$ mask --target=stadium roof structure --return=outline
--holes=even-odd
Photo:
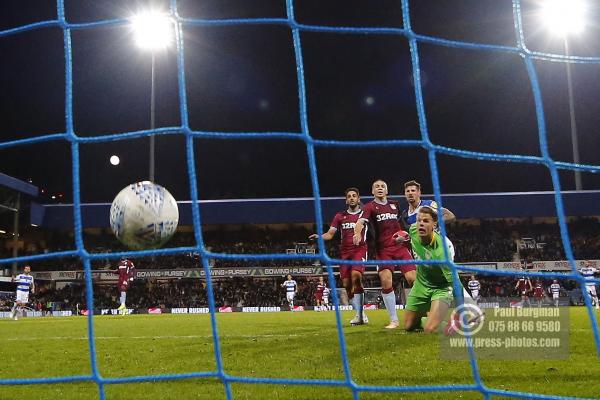
[[[13,177],[2,173],[0,173],[0,185],[18,192],[31,196],[35,197],[39,194],[39,190],[36,186]]]
[[[20,213],[25,203],[27,208],[31,200],[37,197],[39,192],[37,187],[29,183],[20,180],[14,177],[0,173],[0,236],[4,239],[17,240],[19,236],[19,227]],[[13,273],[15,272],[16,264],[13,264]]]
[[[287,223],[308,223],[315,222],[314,202],[313,198],[273,198],[269,199],[200,200],[201,219],[203,224],[264,224]],[[459,219],[480,218],[511,218],[556,217],[555,192],[505,193],[447,194],[442,197],[443,206],[453,211]],[[31,223],[43,227],[53,229],[69,229],[73,227],[73,204],[60,204],[44,205],[31,203]],[[600,216],[600,191],[574,191],[561,193],[566,216]],[[82,222],[84,227],[109,227],[110,203],[89,203],[81,206]],[[322,214],[327,223],[339,211],[345,208],[344,198],[338,197],[323,197],[321,200]],[[180,214],[180,225],[185,226],[192,225],[191,201],[178,202]],[[389,196],[395,199],[400,199],[402,207],[407,207],[403,196]],[[364,203],[371,198],[363,198]],[[433,197],[423,195],[424,199]]]

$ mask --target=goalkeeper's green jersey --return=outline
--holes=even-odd
[[[423,244],[418,234],[417,224],[412,224],[409,229],[409,234],[411,238],[411,244],[415,259],[426,260],[446,260],[443,247],[444,239],[440,233],[434,231],[431,243],[427,244]],[[441,264],[435,264],[431,265],[423,264],[417,264],[417,281],[427,288],[447,288],[452,286],[453,279],[451,269],[447,265]],[[447,237],[445,241],[448,248],[448,252],[451,262],[454,258],[454,247]]]

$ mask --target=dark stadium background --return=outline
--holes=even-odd
[[[263,25],[236,27],[192,27],[184,28],[186,71],[191,129],[231,132],[270,131],[299,132],[298,97],[292,37],[288,27]],[[321,140],[419,139],[408,39],[392,35],[347,35],[305,32],[301,34],[307,92],[310,134]],[[432,140],[441,145],[477,151],[540,155],[537,127],[530,83],[521,56],[419,44],[426,111]],[[150,80],[150,55],[135,48],[127,26],[72,31],[75,132],[83,137],[149,128]],[[0,141],[5,141],[65,131],[63,38],[61,29],[49,28],[0,38],[0,106],[3,111],[0,126]],[[195,140],[200,197],[205,199],[304,196],[312,195],[305,145],[302,141],[231,140]],[[392,193],[400,193],[402,182],[414,178],[422,183],[425,194],[432,191],[426,152],[420,148],[320,148],[316,150],[322,196],[340,195],[347,186],[357,186],[368,193],[372,179],[382,177],[389,182]],[[410,6],[414,31],[451,39],[512,46],[515,42],[511,0],[484,0],[445,1],[413,0]],[[147,178],[148,138],[81,146],[81,193],[83,202],[108,201],[126,184]],[[552,190],[548,170],[542,166],[477,161],[440,155],[438,159],[443,193]],[[43,187],[47,201],[72,201],[70,148],[68,142],[50,142],[0,149],[0,171]],[[366,2],[361,0],[328,1],[304,0],[295,2],[296,18],[301,23],[341,26],[402,26],[401,1]],[[559,161],[572,161],[565,67],[561,63],[536,61],[545,106],[550,155]],[[600,90],[599,65],[573,65],[574,92],[582,163],[598,164],[600,114],[598,96]],[[200,1],[178,1],[181,16],[192,18],[285,17],[285,1],[212,0]],[[190,199],[183,136],[158,137],[156,181],[169,188],[178,200]],[[157,127],[179,125],[175,47],[157,57]],[[65,1],[67,20],[74,23],[126,17],[149,2],[133,1],[70,1]],[[5,2],[0,8],[0,30],[56,17],[56,1]],[[542,29],[534,14],[536,1],[523,1],[524,29],[530,50],[562,52],[562,42]],[[599,26],[588,26],[582,36],[570,40],[573,55],[600,55]],[[598,189],[600,179],[592,174],[583,174],[584,189]],[[574,189],[573,172],[560,172],[564,190]],[[107,160],[114,153],[123,161],[113,168]],[[168,1],[154,2],[168,8]],[[591,19],[599,13],[593,9]]]

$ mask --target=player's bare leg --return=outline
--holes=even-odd
[[[390,318],[390,323],[384,328],[389,329],[394,329],[398,327],[399,323],[397,314],[396,309],[396,300],[393,285],[393,275],[391,270],[387,269],[381,269],[379,273],[382,289],[382,296],[385,306]]]
[[[426,316],[426,313],[407,310],[405,310],[404,315],[404,325],[406,331],[413,331],[422,328],[421,323],[421,319]]]
[[[355,308],[354,294],[352,284],[352,280],[349,278],[343,278],[342,280],[342,284],[348,296],[348,302]]]
[[[416,270],[411,270],[413,271],[408,271],[403,274],[408,284],[408,287],[404,288],[404,297],[406,303],[412,287],[416,279]]]
[[[412,270],[404,273],[404,276],[407,281],[411,287],[413,285],[416,279],[416,270]]]
[[[433,333],[437,332],[440,325],[446,316],[449,308],[448,304],[442,301],[438,300],[431,301],[431,306],[427,321],[423,328],[425,333]]]

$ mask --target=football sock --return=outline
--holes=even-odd
[[[351,301],[352,306],[353,308],[356,312],[358,314],[360,308],[359,301],[360,303],[359,295],[354,295]]]
[[[357,300],[356,301],[356,309],[360,314],[361,318],[364,318],[364,290],[362,286],[359,286],[354,288],[354,295]]]
[[[354,296],[358,299],[356,301],[357,311],[361,317],[362,318],[364,318],[364,292],[363,294],[362,292],[357,294]]]
[[[387,310],[391,321],[398,321],[398,319],[396,309],[396,301],[395,294],[392,287],[388,293],[383,292],[382,290],[382,297]]]

